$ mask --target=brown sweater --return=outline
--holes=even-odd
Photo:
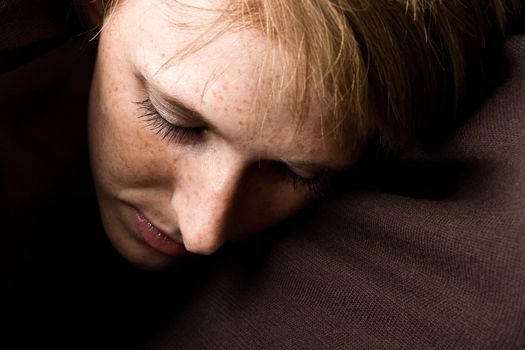
[[[88,174],[83,125],[93,49],[84,38],[63,42],[80,31],[80,26],[64,1],[49,0],[29,1],[8,0],[0,4],[0,88],[3,106],[0,133],[0,222],[4,235],[1,266],[17,280],[36,280],[31,298],[23,301],[29,312],[17,307],[20,323],[10,321],[32,337],[16,338],[19,343],[25,341],[70,348],[227,349],[525,349],[525,36],[509,37],[505,45],[508,69],[496,87],[475,107],[452,134],[436,151],[417,152],[394,159],[373,158],[345,174],[335,189],[296,218],[237,246],[230,246],[183,269],[158,274],[142,273],[126,266],[109,247],[101,231]],[[55,288],[81,279],[84,283],[81,291],[70,292],[77,300],[71,304],[58,297],[52,303],[42,296],[44,285],[60,297]],[[31,307],[44,303],[45,313],[37,313]],[[95,210],[78,210],[88,201]],[[105,302],[91,302],[96,295],[104,298]],[[61,213],[62,221],[52,219],[55,213]]]
[[[330,194],[295,223],[268,234],[273,236],[246,244],[224,258],[204,286],[182,311],[172,315],[169,326],[148,343],[152,349],[525,349],[525,35],[508,38],[505,49],[508,60],[508,73],[499,87],[479,105],[438,151],[411,156],[407,159],[366,166],[363,172],[373,179],[367,188],[358,184],[351,189]]]

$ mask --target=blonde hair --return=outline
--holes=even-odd
[[[285,76],[271,89],[278,97],[292,94],[290,109],[296,114],[299,127],[313,102],[321,102],[327,106],[323,117],[327,126],[337,135],[349,133],[353,146],[360,146],[373,136],[378,137],[384,148],[395,151],[416,138],[429,118],[453,116],[469,78],[479,72],[473,69],[482,51],[487,49],[501,37],[512,14],[518,14],[521,0],[236,0],[225,0],[211,31],[212,35],[202,40],[204,44],[223,32],[247,27],[256,28],[268,39],[272,47],[266,61],[271,63],[277,54]],[[119,0],[108,0],[107,9],[112,8]]]

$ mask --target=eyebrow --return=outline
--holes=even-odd
[[[204,124],[209,125],[208,127],[212,128],[206,117],[205,117],[199,112],[186,104],[180,99],[175,96],[166,94],[163,90],[150,83],[143,75],[137,75],[143,84],[149,96],[153,96],[155,101],[158,101],[169,113],[176,114],[180,118],[184,119],[188,121],[200,123]]]

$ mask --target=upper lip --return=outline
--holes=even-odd
[[[148,215],[147,215],[142,211],[136,208],[135,209],[136,211],[147,220],[148,220],[150,224],[173,241],[178,244],[184,245],[182,241],[179,237],[178,239],[177,230],[165,230],[157,225],[152,221]]]

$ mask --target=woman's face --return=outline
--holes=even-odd
[[[173,26],[173,21],[198,23],[203,21],[206,11],[183,9],[163,1],[129,0],[124,2],[105,25],[100,36],[98,57],[91,91],[89,124],[91,161],[103,223],[110,240],[119,252],[134,264],[147,269],[157,269],[171,266],[191,254],[211,254],[224,243],[234,241],[273,225],[301,209],[312,200],[323,185],[328,172],[344,168],[350,163],[348,152],[327,136],[322,140],[320,110],[313,108],[299,133],[294,133],[295,123],[285,101],[281,104],[269,102],[268,108],[257,108],[253,105],[254,95],[264,93],[272,79],[280,79],[277,70],[268,70],[258,84],[259,70],[265,47],[264,39],[257,32],[246,30],[224,34],[194,53],[177,60],[169,60],[198,35],[198,29],[188,30]]]

